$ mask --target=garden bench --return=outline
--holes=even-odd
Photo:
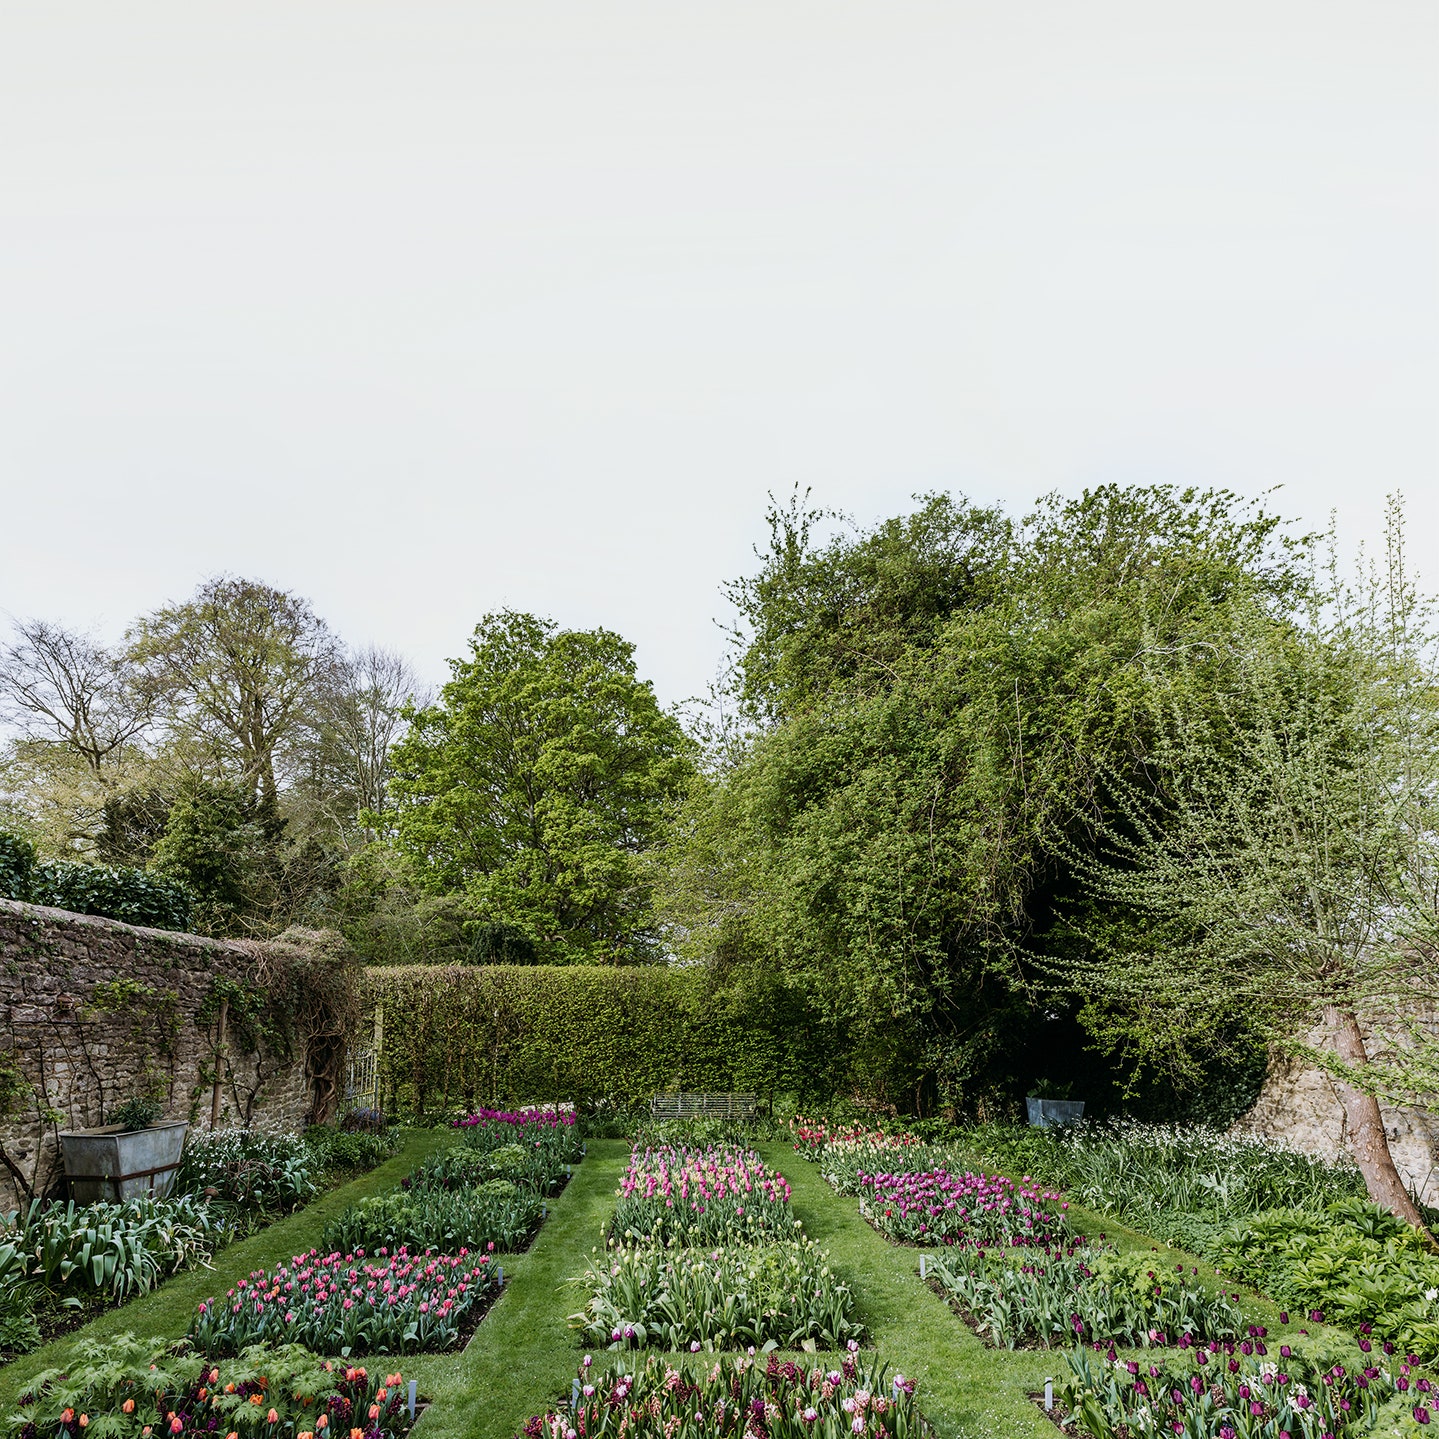
[[[759,1103],[759,1096],[744,1094],[707,1094],[661,1093],[654,1096],[651,1102],[651,1117],[658,1119],[680,1119],[694,1117],[714,1117],[732,1119],[748,1119],[753,1115]]]

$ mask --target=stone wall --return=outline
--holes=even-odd
[[[1254,1108],[1237,1123],[1234,1130],[1282,1139],[1299,1149],[1332,1158],[1347,1152],[1346,1117],[1328,1077],[1323,1071],[1289,1059],[1275,1058]],[[1427,1204],[1439,1208],[1439,1115],[1429,1110],[1384,1104],[1381,1111],[1396,1166],[1405,1184]],[[1374,1033],[1365,1029],[1366,1044],[1373,1053]],[[1439,1035],[1439,1017],[1430,1017],[1429,1026]],[[1318,1031],[1308,1038],[1315,1047],[1323,1041]]]
[[[0,1210],[13,1208],[29,1195],[61,1192],[58,1132],[102,1124],[117,1104],[148,1088],[163,1100],[166,1116],[209,1128],[218,1051],[218,980],[253,981],[258,958],[299,952],[289,945],[205,939],[0,899],[0,1066],[0,1091],[10,1097],[0,1124]],[[309,1120],[314,1102],[303,1054],[246,1053],[231,1033],[220,1068],[220,1127],[237,1124],[296,1132]]]

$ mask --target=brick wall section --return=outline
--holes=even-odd
[[[252,981],[256,957],[268,946],[257,942],[212,940],[0,899],[0,1061],[19,1072],[29,1090],[0,1121],[0,1150],[38,1194],[61,1190],[58,1132],[101,1124],[112,1108],[135,1093],[146,1072],[164,1089],[165,1117],[209,1126],[212,1087],[202,1070],[213,1072],[217,1034],[214,1020],[202,1024],[197,1017],[217,977]],[[302,1054],[285,1061],[241,1054],[231,1045],[222,1093],[221,1126],[239,1124],[297,1132],[307,1121],[313,1104]],[[112,1013],[95,1013],[92,997],[97,985],[118,980],[137,981],[161,996],[173,1019],[155,1024],[153,1008],[131,1006]],[[25,1195],[9,1166],[0,1171],[0,1209],[16,1208]]]

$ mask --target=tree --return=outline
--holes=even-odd
[[[1031,951],[1045,943],[1058,905],[1077,887],[1063,857],[1066,839],[1084,835],[1100,802],[1093,780],[1101,764],[1145,753],[1150,719],[1136,657],[1155,639],[1168,648],[1206,632],[1229,594],[1256,587],[1280,599],[1299,583],[1275,518],[1224,493],[1109,487],[1070,502],[1049,498],[1021,525],[947,497],[930,497],[915,514],[820,544],[814,515],[775,509],[759,575],[734,589],[744,619],[731,693],[754,724],[749,736],[713,758],[713,782],[695,786],[671,840],[663,900],[691,955],[720,965],[777,966],[800,984],[850,1036],[870,1087],[900,1106],[987,1104],[1017,1078],[1011,1057],[1037,1019]]]
[[[207,581],[183,604],[165,607],[141,619],[130,633],[130,657],[141,668],[145,690],[163,711],[163,722],[171,744],[192,756],[191,770],[238,780],[255,803],[268,812],[276,813],[281,771],[288,752],[311,719],[320,679],[336,655],[336,641],[305,599],[256,581],[220,575]]]
[[[389,806],[390,750],[405,728],[405,711],[427,702],[409,662],[397,652],[367,645],[354,653],[338,651],[319,678],[312,717],[295,749],[297,796],[315,819],[309,828],[325,828],[354,848],[372,842]]]
[[[95,642],[94,638],[42,619],[16,622],[11,642],[0,650],[0,716],[16,733],[3,760],[4,787],[17,797],[48,846],[60,853],[88,849],[95,844],[106,807],[133,782],[144,765],[143,738],[152,718],[147,701],[124,657]]]
[[[1104,781],[1115,803],[1099,827],[1102,847],[1077,864],[1094,896],[1139,915],[1170,944],[1097,950],[1074,970],[1116,997],[1123,1036],[1142,1049],[1188,1048],[1214,1016],[1240,1006],[1272,1043],[1305,1053],[1326,1067],[1345,1114],[1348,1143],[1374,1201],[1418,1227],[1422,1220],[1394,1165],[1377,1099],[1383,1093],[1421,1093],[1433,1085],[1439,1050],[1408,1022],[1423,1006],[1439,1004],[1432,897],[1439,856],[1431,809],[1439,787],[1439,670],[1425,608],[1404,570],[1400,515],[1394,509],[1385,568],[1355,591],[1332,579],[1311,589],[1311,604],[1292,621],[1252,594],[1237,596],[1222,625],[1173,663],[1151,644],[1142,657],[1154,709],[1154,743],[1140,770],[1109,767]],[[1407,1033],[1415,1048],[1393,1042]]]
[[[18,726],[26,738],[60,745],[79,756],[93,776],[100,779],[117,753],[143,733],[151,719],[149,708],[123,658],[86,636],[42,619],[16,622],[14,639],[0,651],[0,717]]]
[[[472,636],[469,659],[451,661],[452,675],[437,703],[412,712],[409,731],[392,750],[393,837],[423,886],[434,894],[463,893],[481,920],[510,927],[532,940],[547,958],[614,962],[647,956],[655,946],[648,879],[639,856],[654,840],[691,770],[683,731],[634,672],[633,646],[609,630],[565,631],[530,615],[507,611],[485,617]]]

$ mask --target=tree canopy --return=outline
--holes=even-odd
[[[1212,631],[1232,595],[1257,591],[1284,603],[1304,581],[1293,546],[1274,517],[1225,493],[1105,487],[1074,501],[1049,499],[1019,525],[944,496],[928,498],[913,516],[818,542],[818,515],[793,506],[771,511],[771,542],[756,576],[734,587],[742,619],[730,695],[752,727],[715,757],[713,778],[694,786],[667,858],[666,906],[695,954],[783,968],[849,1025],[856,1052],[877,1067],[868,1078],[911,1102],[925,1087],[947,1101],[967,1104],[1008,1080],[1017,1034],[1047,1002],[1029,954],[1045,948],[1065,903],[1081,894],[1064,845],[1086,842],[1105,803],[1094,781],[1100,765],[1134,765],[1152,742],[1144,656],[1174,652]]]
[[[507,611],[487,616],[475,630],[468,659],[451,661],[452,676],[435,704],[413,712],[408,733],[393,749],[393,843],[409,859],[421,887],[434,894],[464,894],[477,918],[510,926],[533,941],[542,957],[614,963],[653,956],[657,946],[648,875],[640,854],[655,839],[691,770],[688,745],[679,723],[660,707],[649,684],[636,676],[632,645],[613,632],[564,630],[530,615]]]

